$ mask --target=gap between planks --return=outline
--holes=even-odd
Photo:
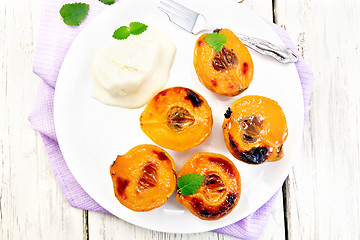
[[[289,181],[288,177],[287,177],[283,184],[282,189],[283,206],[283,210],[284,226],[285,240],[287,240],[289,239],[288,222],[287,213],[288,215],[288,197],[287,197],[289,192],[288,189],[288,181]],[[276,9],[276,0],[272,0],[272,19],[274,24],[277,24]]]
[[[283,206],[284,221],[285,239],[286,240],[290,239],[289,238],[288,223],[288,217],[287,219],[288,211],[288,201],[287,197],[289,192],[288,189],[288,184],[289,178],[287,177],[282,187]]]
[[[88,219],[89,221],[88,214],[88,210],[83,210],[83,240],[89,240],[89,224]]]

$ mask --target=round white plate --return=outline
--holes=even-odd
[[[62,153],[73,175],[88,194],[104,208],[121,219],[145,228],[159,231],[177,233],[187,233],[207,231],[222,227],[242,219],[263,205],[282,185],[292,166],[302,133],[303,119],[303,103],[302,92],[298,74],[294,64],[281,64],[269,57],[260,55],[251,51],[255,68],[253,80],[248,90],[236,97],[221,97],[209,91],[198,81],[192,64],[194,45],[197,37],[172,24],[164,13],[157,9],[158,0],[122,0],[105,10],[86,26],[73,43],[64,60],[58,77],[55,94],[54,115],[57,136]],[[92,98],[92,85],[90,68],[93,57],[112,37],[114,30],[123,25],[127,25],[134,20],[163,30],[177,46],[177,50],[168,83],[165,87],[180,86],[191,88],[206,98],[213,111],[214,123],[212,132],[208,140],[199,146],[184,152],[168,151],[175,161],[177,170],[189,159],[199,151],[222,153],[233,161],[239,170],[242,180],[242,195],[236,208],[227,216],[217,221],[203,221],[194,216],[175,200],[174,194],[163,207],[144,213],[135,212],[126,208],[118,202],[114,195],[109,169],[110,164],[120,155],[124,154],[133,147],[140,144],[153,143],[140,129],[139,117],[143,109],[127,109],[105,105]],[[288,139],[284,145],[285,155],[283,159],[277,162],[258,165],[248,165],[237,160],[229,153],[224,143],[221,125],[227,108],[238,98],[250,94],[255,94],[269,97],[277,101],[283,109],[287,118],[289,133]],[[246,34],[267,39],[277,44],[282,44],[281,40],[262,19],[241,5],[229,0],[199,0],[195,1],[183,0],[182,3],[202,13],[218,27],[225,27]]]

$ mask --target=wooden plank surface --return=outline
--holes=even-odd
[[[360,24],[360,2],[356,0],[332,0],[328,1],[292,0],[276,0],[276,19],[278,23],[285,26],[292,37],[296,41],[302,54],[313,69],[316,78],[310,104],[309,121],[305,127],[301,160],[297,162],[287,182],[286,189],[288,232],[289,239],[359,239],[360,235],[360,184],[360,166],[359,157],[360,143],[359,139],[360,131],[360,80]]]
[[[35,34],[41,7],[41,1],[18,0],[20,1],[0,1],[0,125],[0,155],[1,159],[0,170],[0,239],[83,239],[83,211],[71,209],[64,199],[57,185],[41,140],[38,134],[31,129],[27,117],[32,107],[37,91],[39,80],[32,72],[32,64]]]
[[[0,180],[1,184],[0,195],[0,239],[125,239],[232,239],[230,237],[213,233],[206,233],[186,235],[178,234],[167,234],[146,230],[127,223],[110,215],[89,212],[71,208],[64,199],[58,187],[50,167],[48,159],[39,134],[32,130],[27,119],[36,95],[37,87],[40,80],[32,72],[32,61],[37,37],[41,6],[41,0],[20,0],[16,2],[6,1],[0,1],[1,16],[0,14],[0,40],[1,66],[0,77],[1,81],[0,90],[0,155],[1,159]],[[264,232],[263,239],[283,239],[284,235],[282,207],[282,197],[279,196]],[[265,4],[258,1],[246,3],[252,9],[258,9],[263,16],[272,20],[271,0]]]
[[[359,239],[360,230],[360,165],[359,161],[360,145],[360,107],[359,84],[360,49],[359,0],[304,0],[277,0],[273,1],[255,0],[245,0],[243,4],[269,20],[273,18],[272,3],[275,3],[275,18],[277,23],[285,27],[303,55],[314,71],[316,79],[310,105],[309,120],[306,124],[302,144],[303,150],[286,184],[284,196],[279,195],[261,239],[285,239],[285,231],[288,239]],[[234,239],[227,236],[212,233],[190,234],[166,234],[142,229],[109,215],[84,211],[72,208],[66,203],[58,187],[50,167],[40,136],[31,129],[27,119],[36,95],[39,80],[32,72],[32,62],[37,33],[42,0],[22,0],[14,1],[0,1],[0,164],[0,239]],[[284,225],[283,196],[285,200],[287,230]]]

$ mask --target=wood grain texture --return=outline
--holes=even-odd
[[[38,19],[41,1],[21,0],[17,1],[0,1],[0,99],[0,154],[1,159],[0,176],[0,239],[79,239],[83,237],[82,211],[71,209],[64,199],[56,183],[47,158],[40,136],[31,129],[27,117],[32,107],[35,97],[39,80],[32,72],[32,62],[34,50],[34,26],[38,26],[38,22],[34,22],[34,18]]]
[[[20,0],[16,1],[0,1],[0,156],[1,160],[0,175],[0,239],[142,239],[235,239],[228,236],[212,233],[190,234],[167,234],[143,229],[125,222],[110,215],[84,211],[72,208],[68,205],[58,187],[53,174],[39,134],[33,131],[30,126],[27,117],[32,108],[37,90],[37,86],[40,80],[32,72],[32,63],[38,30],[42,0]],[[279,195],[261,239],[285,239],[282,196]],[[242,4],[252,9],[257,13],[268,20],[272,20],[272,1],[266,0],[245,0]]]
[[[360,73],[360,29],[359,20],[360,2],[355,0],[304,1],[296,0],[292,1],[276,0],[276,19],[278,23],[285,26],[293,39],[297,42],[299,50],[313,69],[315,76],[315,82],[309,110],[309,120],[306,124],[302,144],[302,153],[287,181],[287,218],[289,226],[288,233],[290,239],[359,239],[360,233],[360,199],[360,165],[359,160],[360,144],[359,140],[360,130],[360,97],[359,93],[360,87],[359,77]]]

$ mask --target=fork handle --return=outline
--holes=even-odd
[[[272,56],[274,58],[278,61],[284,63],[289,63],[296,62],[298,61],[298,57],[294,54],[292,50],[286,47],[276,45],[269,42],[265,40],[252,37],[236,33],[238,37],[245,45],[261,54]]]
[[[276,45],[268,41],[261,39],[244,35],[239,33],[235,33],[236,35],[245,45],[261,54],[270,56],[274,58],[278,61],[282,63],[290,63],[297,62],[298,58],[293,52],[290,48],[283,46]],[[217,28],[209,23],[203,15],[199,15],[197,19],[196,25],[194,26],[193,33],[195,28],[198,30],[194,31],[197,33],[203,30],[213,30]]]

